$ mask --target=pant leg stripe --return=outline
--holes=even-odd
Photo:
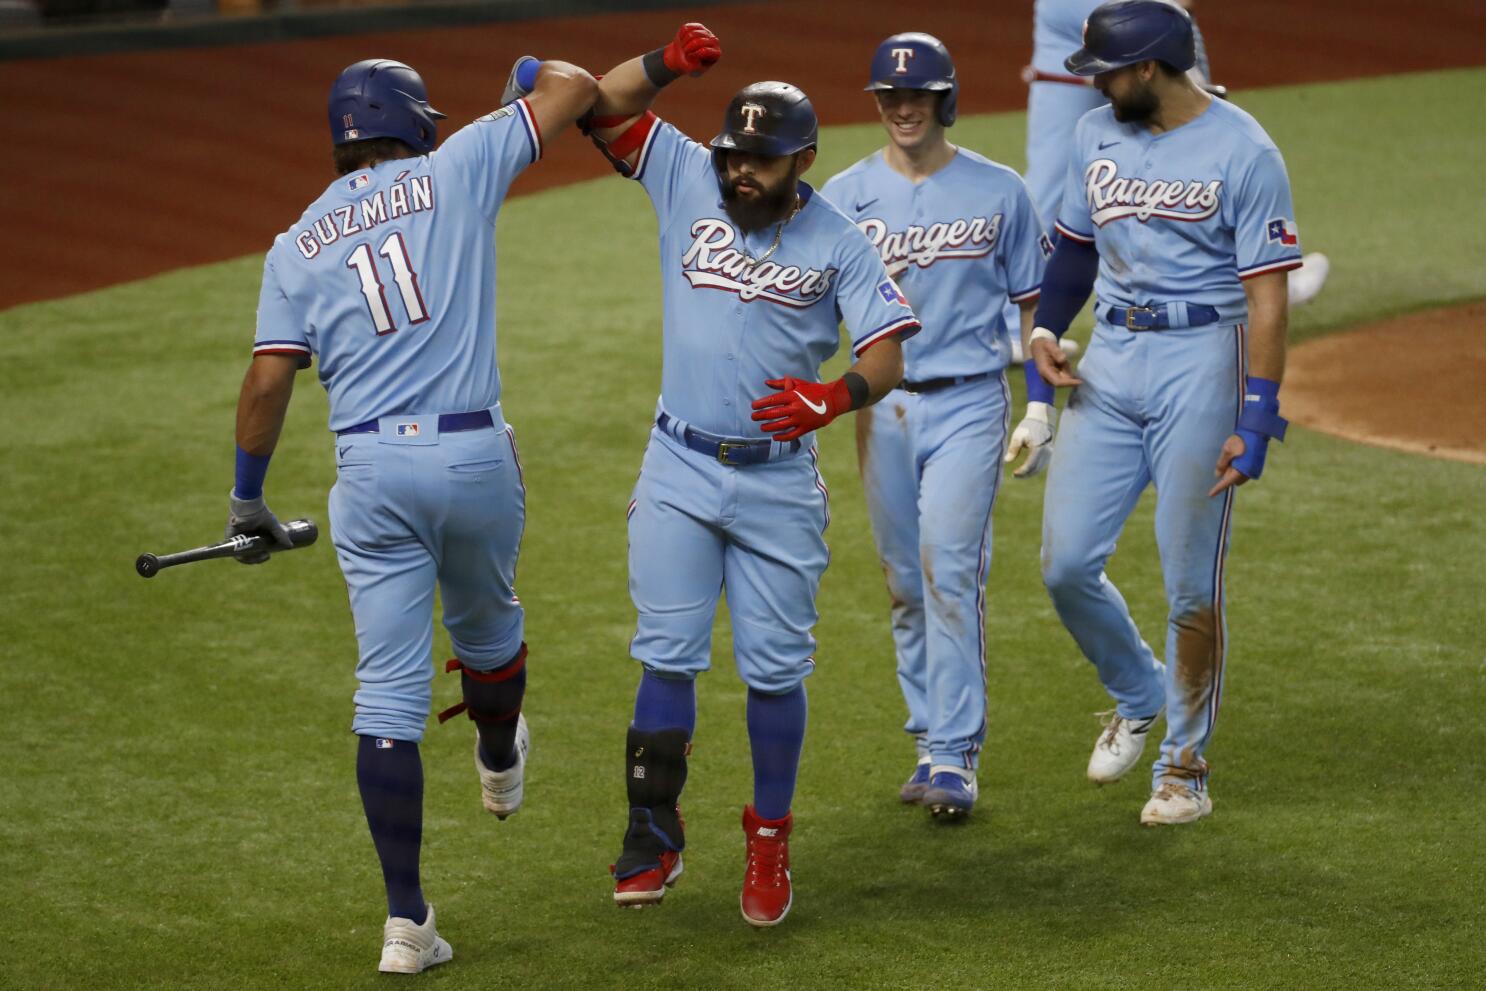
[[[1231,488],[1225,494],[1225,501],[1213,570],[1214,636],[1214,676],[1213,688],[1207,708],[1207,724],[1198,749],[1205,748],[1212,735],[1220,707],[1226,663],[1225,611],[1226,607],[1225,583],[1226,559],[1236,490]],[[1238,324],[1235,332],[1236,362],[1236,378],[1235,425],[1243,407],[1247,371],[1246,331],[1244,325]],[[1201,782],[1205,786],[1206,774]]]
[[[1011,397],[1008,382],[1004,370],[999,378],[1003,399],[1002,432],[994,463],[996,467],[995,480],[981,536],[977,574],[978,649],[983,692],[987,689],[988,673],[987,666],[986,609],[987,601],[986,586],[990,557],[987,545],[994,510],[1003,474],[1002,463],[1011,428]],[[981,730],[977,735],[984,732],[985,722],[984,717]],[[976,745],[973,752],[979,752],[980,746]]]
[[[829,491],[818,468],[818,452],[816,448],[812,447],[809,452],[815,485],[822,495],[825,515],[825,524],[822,532],[830,526],[830,520]]]

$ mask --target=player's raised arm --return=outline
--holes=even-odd
[[[684,75],[700,76],[721,58],[720,40],[701,23],[686,23],[679,28],[676,35],[667,45],[622,63],[606,73],[598,83],[598,96],[589,125],[590,135],[621,172],[633,169],[642,144],[655,119],[648,109],[662,88]]]
[[[542,136],[551,135],[570,125],[589,112],[598,96],[597,83],[587,71],[570,63],[553,60],[543,61],[531,56],[522,56],[513,67],[501,100],[503,105],[524,97]]]

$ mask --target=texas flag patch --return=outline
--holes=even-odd
[[[351,178],[348,182],[348,186],[351,191],[355,191],[367,186],[370,184],[370,176],[364,173]]]
[[[908,306],[908,301],[892,278],[888,278],[876,288],[886,303],[896,303]]]
[[[1270,220],[1267,225],[1267,238],[1269,242],[1289,246],[1295,246],[1298,242],[1298,231],[1293,223],[1283,218]]]

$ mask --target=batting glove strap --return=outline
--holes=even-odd
[[[1242,409],[1237,424],[1240,434],[1247,432],[1283,441],[1289,422],[1278,414],[1278,401],[1256,403],[1246,402]]]

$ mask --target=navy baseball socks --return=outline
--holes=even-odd
[[[617,906],[639,908],[662,901],[666,888],[674,884],[683,871],[684,825],[677,802],[686,781],[690,731],[683,729],[646,730],[631,726],[627,735],[626,785],[630,811],[620,857],[610,868],[615,883],[613,897]]]
[[[422,823],[423,773],[418,744],[408,741],[358,736],[357,781],[368,825],[382,867],[389,915],[384,924],[384,941],[379,968],[380,972],[415,973],[452,959],[452,948],[436,933],[433,907],[424,901],[419,876]]]
[[[484,807],[502,821],[519,809],[524,799],[524,771],[530,744],[529,729],[521,710],[526,682],[527,645],[523,642],[515,656],[503,665],[489,670],[476,670],[453,658],[446,663],[446,671],[461,671],[462,701],[439,714],[440,724],[462,711],[476,724],[477,732],[474,757]]]

